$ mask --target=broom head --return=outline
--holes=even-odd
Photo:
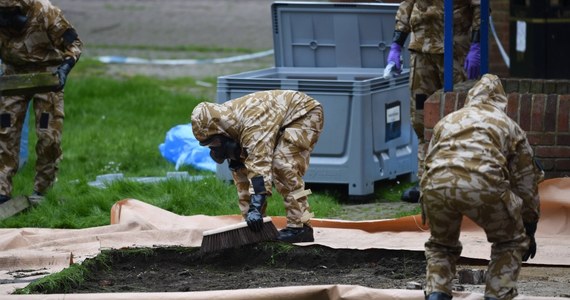
[[[263,224],[262,228],[259,232],[255,232],[248,227],[246,221],[211,230],[204,232],[200,251],[204,253],[216,251],[229,248],[235,248],[244,245],[268,241],[277,240],[278,232],[270,217],[265,217],[263,220]]]

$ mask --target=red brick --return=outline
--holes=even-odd
[[[568,86],[569,84],[568,80],[559,80],[561,81],[557,81],[556,92],[557,94],[561,95],[570,93]]]
[[[543,131],[544,119],[545,112],[546,94],[534,94],[532,103],[531,122],[531,131]]]
[[[570,146],[537,146],[535,152],[535,154],[539,157],[553,158],[564,157],[570,157]]]
[[[505,92],[508,93],[519,92],[519,81],[520,80],[516,79],[508,78],[510,79],[506,79],[506,81],[504,85]]]
[[[509,93],[507,97],[508,101],[507,108],[507,115],[516,122],[518,122],[519,99],[520,94],[516,93]]]
[[[557,141],[556,145],[561,146],[570,146],[570,135],[568,134],[559,134],[557,137]]]
[[[570,94],[566,94],[568,95],[560,95],[559,98],[558,122],[558,127],[557,131],[560,132],[568,132],[570,127],[569,121],[570,117]]]
[[[535,79],[531,81],[530,86],[530,93],[537,94],[545,93],[543,91],[544,82],[543,80]]]
[[[457,99],[457,103],[456,110],[458,110],[464,107],[465,102],[468,94],[467,92],[462,92],[458,94]]]
[[[547,96],[544,117],[544,131],[547,132],[555,132],[556,130],[557,109],[558,99],[558,95],[552,94],[551,94]]]
[[[424,128],[433,128],[440,119],[439,106],[440,108],[440,94],[436,93],[431,96],[427,100],[424,105]]]
[[[532,95],[530,94],[522,94],[519,99],[519,108],[520,106],[519,115],[519,124],[523,130],[528,131],[530,130],[531,120]]]
[[[548,94],[555,94],[556,92],[556,80],[545,80],[544,82],[543,93]]]
[[[540,158],[538,159],[542,167],[545,172],[551,171],[555,169],[555,159],[545,158]]]
[[[444,100],[444,109],[442,118],[446,115],[454,111],[455,111],[456,104],[457,100],[457,93],[455,92],[447,92],[449,93],[445,93]]]
[[[429,144],[429,142],[431,139],[433,135],[433,129],[424,129],[424,139],[426,144]]]
[[[553,134],[547,134],[540,132],[534,132],[530,133],[527,133],[527,137],[530,144],[533,145],[542,145],[551,146],[556,144],[556,136]]]
[[[527,79],[520,79],[519,84],[519,93],[529,93],[530,91],[531,84],[531,80]]]
[[[570,159],[562,158],[564,159],[556,159],[555,162],[555,169],[559,171],[570,171]]]

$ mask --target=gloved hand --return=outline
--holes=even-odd
[[[524,223],[525,230],[530,239],[530,242],[529,249],[523,254],[522,261],[526,261],[530,258],[534,258],[534,257],[536,253],[537,247],[536,241],[534,236],[537,228],[537,222],[532,222],[534,223]]]
[[[261,231],[263,224],[262,208],[265,203],[266,198],[266,194],[254,194],[250,196],[250,204],[248,212],[245,220],[249,228],[254,231],[257,232]]]
[[[246,167],[245,166],[244,163],[241,162],[237,160],[229,159],[228,166],[229,170],[233,172],[234,172]]]
[[[397,71],[401,71],[401,59],[400,61],[402,47],[397,43],[394,41],[391,45],[389,54],[387,60],[387,64],[394,63],[395,70]]]
[[[57,89],[55,90],[59,91],[63,89],[65,85],[67,78],[68,75],[73,67],[75,63],[75,59],[69,58],[63,61],[63,62],[57,69],[54,73],[54,76],[56,73],[59,79],[59,85]]]
[[[480,67],[481,63],[480,54],[480,42],[476,42],[471,44],[471,46],[464,63],[464,68],[467,74],[468,79],[477,79],[480,75]]]

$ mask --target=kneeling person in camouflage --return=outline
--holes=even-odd
[[[543,177],[543,173],[534,160],[532,150],[524,132],[505,112],[507,99],[499,78],[494,75],[487,74],[469,91],[465,107],[446,116],[436,124],[426,157],[424,173],[421,179],[422,204],[432,234],[424,246],[427,262],[426,299],[452,299],[452,282],[456,269],[456,263],[462,251],[462,245],[459,240],[461,223],[464,215],[484,229],[488,241],[492,243],[491,255],[486,280],[485,299],[513,299],[517,294],[516,283],[522,262],[534,257],[536,250],[534,235],[539,217],[539,206],[538,183]]]
[[[219,165],[227,160],[238,192],[240,210],[242,215],[250,228],[257,231],[261,229],[266,207],[266,198],[271,196],[273,183],[283,197],[286,210],[287,226],[279,232],[278,239],[285,242],[314,242],[313,231],[310,225],[311,214],[303,177],[309,165],[310,154],[319,137],[323,127],[323,111],[320,103],[302,92],[286,90],[273,90],[257,92],[219,104],[204,102],[197,105],[193,111],[191,118],[193,133],[202,146],[210,147],[210,155]]]

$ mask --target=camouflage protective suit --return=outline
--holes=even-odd
[[[459,240],[460,226],[464,215],[483,228],[492,248],[486,283],[485,296],[500,299],[511,299],[517,295],[516,282],[521,266],[522,254],[530,247],[523,223],[537,222],[539,218],[539,205],[538,184],[544,174],[534,163],[532,150],[522,129],[505,114],[507,99],[499,78],[488,73],[469,91],[465,107],[446,116],[436,124],[426,157],[424,174],[421,180],[422,204],[432,234],[425,246],[427,265],[426,294],[441,292],[451,295],[453,278],[455,274],[456,262],[462,250],[462,245]]]
[[[34,192],[43,193],[55,182],[58,169],[58,164],[62,158],[61,139],[64,115],[64,91],[12,96],[2,96],[0,100],[0,195],[10,195],[12,191],[12,179],[18,168],[20,141],[23,123],[29,102],[33,101],[36,124],[36,132],[38,139],[36,146],[37,159]],[[60,9],[54,6],[47,0],[0,0],[0,7],[19,7],[24,12],[28,19],[24,28],[20,31],[16,31],[5,29],[0,30],[0,58],[3,64],[5,75],[44,72],[54,72],[65,59],[71,59],[75,62],[80,58],[82,44],[71,24],[65,19]]]
[[[320,103],[302,92],[286,90],[259,91],[221,104],[201,102],[194,110],[191,118],[194,135],[200,141],[205,141],[211,136],[221,134],[238,142],[242,148],[240,159],[244,167],[231,170],[237,188],[241,213],[245,218],[250,202],[250,195],[254,194],[252,178],[262,176],[266,191],[270,196],[273,183],[277,190],[283,197],[286,210],[288,227],[299,228],[308,223],[311,217],[310,208],[304,188],[303,176],[308,168],[310,155],[323,127],[323,112]]]
[[[430,95],[443,87],[444,79],[444,0],[403,0],[397,12],[395,30],[410,35],[409,49],[411,54],[410,63],[411,117],[413,126],[419,140],[418,160],[419,166],[418,173],[420,177],[422,172],[425,146],[424,141],[424,115],[423,111],[424,103]],[[453,80],[455,84],[466,80],[466,75],[462,65],[469,49],[472,31],[478,31],[480,27],[480,0],[454,0],[453,5],[454,14],[453,69]]]

